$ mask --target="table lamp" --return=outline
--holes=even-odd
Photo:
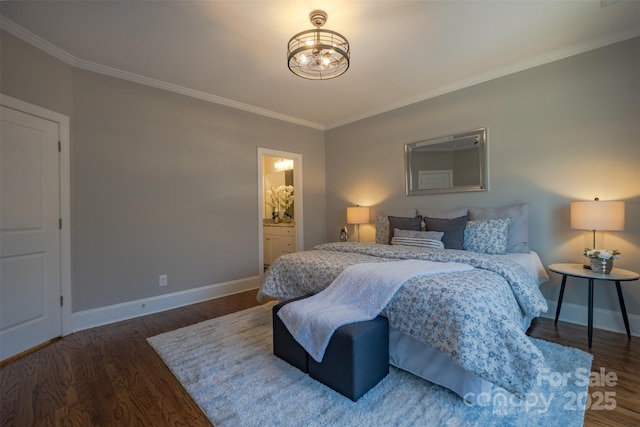
[[[596,249],[596,231],[617,231],[624,230],[625,214],[625,204],[621,201],[601,201],[597,198],[592,201],[580,201],[571,203],[571,228],[583,230],[591,230],[593,235],[592,249]],[[585,265],[584,268],[590,268],[590,266]]]
[[[360,241],[359,228],[359,224],[365,224],[370,222],[370,212],[369,207],[361,207],[358,205],[355,207],[347,207],[347,224],[355,224],[356,226],[358,241]]]

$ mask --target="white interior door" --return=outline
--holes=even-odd
[[[60,277],[60,198],[58,136],[59,131],[57,123],[1,106],[0,170],[0,361],[62,334],[62,321]]]

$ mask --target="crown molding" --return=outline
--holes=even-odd
[[[74,67],[152,87],[213,103],[248,112],[307,127],[320,130],[326,130],[324,125],[255,106],[239,102],[200,91],[139,75],[78,58],[9,20],[4,17],[0,16],[0,28],[54,57]]]
[[[79,59],[76,59],[73,65],[77,68],[133,82],[205,101],[256,114],[299,125],[320,130],[326,130],[323,125],[255,106],[239,102],[200,91],[132,73],[110,67]]]
[[[156,88],[213,103],[275,119],[319,130],[328,130],[407,106],[462,89],[542,65],[563,59],[635,37],[640,36],[640,28],[634,28],[621,31],[599,39],[595,39],[542,55],[466,79],[405,99],[381,109],[371,110],[344,120],[326,125],[305,120],[266,109],[221,97],[215,95],[117,69],[77,58],[4,17],[0,16],[0,29],[4,30],[66,63],[74,67]]]
[[[5,31],[17,37],[39,49],[44,51],[50,55],[70,65],[74,65],[76,58],[67,52],[16,24],[3,16],[0,16],[0,29]]]

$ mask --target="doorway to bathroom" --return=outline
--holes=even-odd
[[[276,259],[280,256],[303,249],[303,193],[302,170],[302,158],[301,154],[263,148],[258,148],[258,217],[259,243],[259,267],[260,275]]]

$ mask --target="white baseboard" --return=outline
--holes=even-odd
[[[176,308],[220,297],[258,288],[259,282],[259,276],[246,278],[197,288],[152,297],[73,313],[73,332],[79,331],[120,321]]]
[[[79,331],[116,322],[176,308],[220,297],[258,288],[259,282],[259,276],[246,278],[158,296],[72,313],[73,332]],[[593,326],[596,328],[626,334],[621,312],[603,309],[594,307]],[[588,307],[569,303],[563,303],[559,321],[567,322],[587,326]],[[631,334],[640,337],[640,315],[628,314]],[[557,301],[547,300],[549,309],[542,317],[554,319],[557,305]]]
[[[626,331],[621,312],[594,307],[593,318],[593,327],[600,329],[621,333],[626,335]],[[588,307],[569,303],[563,303],[560,315],[558,320],[585,326],[588,324]],[[632,314],[628,314],[631,336],[640,336],[640,315]],[[557,301],[547,300],[549,308],[547,313],[541,315],[541,317],[555,319],[555,314],[557,306]]]

